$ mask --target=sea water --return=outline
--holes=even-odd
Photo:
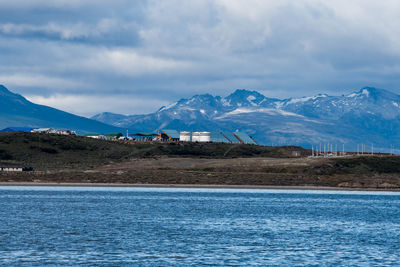
[[[370,192],[262,190],[128,188],[48,187],[0,187],[0,264],[5,266],[38,265],[83,265],[110,266],[133,265],[137,266],[228,265],[343,265],[373,266],[382,265],[400,265],[400,193]]]

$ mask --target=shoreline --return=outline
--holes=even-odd
[[[213,184],[149,184],[131,183],[133,184],[125,183],[77,183],[37,182],[0,182],[0,186],[41,186],[80,187],[125,187],[148,188],[172,188],[215,189],[261,189],[269,190],[267,189],[282,190],[310,190],[325,191],[329,190],[342,191],[377,191],[400,192],[400,189],[390,188],[358,188],[340,187],[318,186],[307,185],[303,186],[277,186],[269,185],[265,186],[261,185],[235,185]]]

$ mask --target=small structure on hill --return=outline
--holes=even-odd
[[[93,138],[95,139],[99,139],[106,140],[106,136],[104,134],[90,133],[89,134],[85,134],[85,137]]]
[[[105,135],[106,139],[109,140],[116,140],[123,136],[123,134],[121,133],[109,133]]]
[[[33,128],[31,132],[34,133],[44,133],[46,134],[51,132],[52,131],[54,130],[51,128],[35,128],[34,130]]]
[[[235,136],[232,132],[220,132],[222,136],[223,135],[228,141],[228,143],[240,143],[240,142]]]
[[[154,141],[152,140],[158,136],[158,134],[149,132],[138,132],[140,133],[130,134],[130,137],[134,138],[134,140],[143,142],[150,141]]]
[[[221,143],[233,143],[225,137],[222,133],[223,132],[211,132],[210,135],[210,142]]]
[[[163,129],[161,131],[161,137],[163,141],[179,141],[180,139],[180,134],[177,130],[173,130]]]
[[[191,133],[188,131],[182,131],[178,134],[180,134],[179,139],[179,141],[184,142],[190,142],[191,140]]]
[[[0,166],[0,171],[9,172],[18,172],[29,171],[33,171],[35,170],[31,167],[29,167],[23,166],[25,167],[19,166]]]
[[[76,131],[72,130],[64,130],[66,129],[61,130],[50,128],[36,128],[31,130],[32,133],[38,133],[49,134],[66,135],[76,135]]]
[[[257,144],[250,136],[245,133],[241,132],[235,132],[233,133],[236,138],[241,142],[239,143],[250,144]]]
[[[76,135],[76,131],[72,130],[55,130],[54,134],[55,132],[55,134],[64,135]]]
[[[210,138],[211,134],[212,133],[203,131],[204,132],[193,132],[192,135],[192,142],[210,142],[211,139]]]

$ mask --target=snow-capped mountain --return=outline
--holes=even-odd
[[[368,87],[366,87],[357,92],[341,96],[318,95],[313,97],[306,97],[298,99],[291,99],[285,102],[281,108],[293,112],[312,117],[332,119],[333,118],[337,119],[350,112],[355,115],[370,114],[380,115],[387,119],[392,119],[398,116],[400,111],[400,96],[385,90]]]
[[[245,131],[264,144],[295,144],[311,146],[322,142],[340,144],[344,143],[354,147],[358,143],[370,144],[374,143],[376,147],[388,147],[392,144],[400,146],[400,96],[386,90],[367,87],[350,94],[339,96],[332,96],[321,94],[309,97],[282,99],[269,98],[255,91],[239,90],[225,97],[208,95],[196,95],[188,99],[182,99],[170,105],[161,108],[156,112],[151,114],[126,116],[117,114],[107,113],[98,114],[92,118],[115,126],[128,128],[134,131],[153,131],[164,128],[170,128],[184,130],[226,130],[233,131],[238,130]]]

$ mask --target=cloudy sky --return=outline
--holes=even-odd
[[[305,96],[318,93],[341,94],[357,90],[365,85],[384,88],[400,93],[400,0],[337,0],[333,1],[303,0],[202,0],[179,1],[171,0],[84,0],[0,0],[0,82],[13,91],[24,95],[34,102],[48,105],[86,116],[90,116],[103,111],[126,114],[148,113],[156,110],[161,106],[181,98],[203,93],[225,96],[235,89],[242,88],[257,90],[271,97]]]

